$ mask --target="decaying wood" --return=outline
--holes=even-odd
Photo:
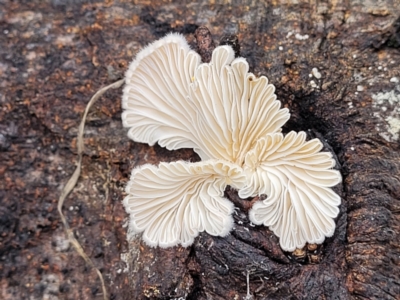
[[[196,44],[196,50],[200,55],[202,59],[202,62],[207,63],[209,63],[211,59],[212,53],[215,48],[215,45],[213,40],[212,35],[208,28],[204,26],[200,26],[202,27],[197,28],[194,34],[194,36]]]
[[[235,228],[227,238],[216,238],[202,233],[190,248],[150,249],[138,239],[128,245],[126,241],[126,216],[121,203],[131,168],[147,163],[157,164],[161,161],[198,160],[197,155],[190,150],[170,152],[158,146],[151,147],[129,141],[120,121],[120,91],[109,91],[91,111],[86,132],[82,174],[75,190],[66,201],[64,210],[78,240],[104,276],[111,299],[400,299],[400,125],[399,8],[397,0],[373,1],[272,1],[268,3],[224,1],[202,1],[188,4],[165,1],[76,1],[62,0],[17,2],[2,0],[0,12],[0,177],[0,269],[1,299],[101,299],[100,283],[95,273],[74,251],[66,238],[56,209],[59,193],[74,169],[77,127],[87,102],[96,90],[121,78],[133,56],[145,45],[172,31],[181,32],[193,43],[195,30],[202,24],[210,29],[216,41],[237,31],[241,56],[246,57],[255,75],[266,75],[276,87],[276,92],[283,105],[290,109],[292,116],[283,132],[304,130],[323,141],[326,149],[335,153],[344,182],[335,189],[343,199],[335,235],[321,245],[310,245],[293,253],[282,252],[276,236],[266,228],[252,225],[247,218],[248,200],[235,199],[235,193],[227,189],[227,194],[239,209],[235,215]]]

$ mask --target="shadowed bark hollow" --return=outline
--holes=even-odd
[[[0,279],[2,299],[102,299],[100,284],[95,272],[85,264],[66,239],[57,211],[57,200],[62,187],[74,170],[77,127],[88,100],[99,88],[123,77],[128,64],[142,47],[172,31],[183,33],[191,44],[213,45],[209,36],[198,34],[204,25],[212,32],[214,40],[233,45],[237,54],[247,59],[255,75],[266,75],[275,86],[278,98],[293,115],[282,131],[306,131],[309,138],[319,138],[327,149],[334,154],[344,182],[334,189],[342,198],[335,234],[321,245],[309,245],[292,253],[282,252],[277,238],[268,228],[252,225],[246,215],[252,202],[238,198],[234,191],[227,189],[226,194],[237,206],[234,229],[228,237],[220,238],[202,233],[189,248],[152,249],[143,244],[139,238],[128,244],[126,240],[127,217],[122,206],[125,185],[133,168],[143,164],[177,160],[198,161],[197,155],[190,150],[168,151],[158,146],[151,147],[128,140],[120,120],[120,91],[110,91],[91,109],[85,134],[85,153],[81,177],[75,189],[65,203],[64,210],[69,222],[85,251],[102,273],[112,299],[400,299],[400,98],[399,1],[269,1],[263,4],[253,1],[201,1],[193,3],[162,1],[79,1],[59,0],[22,2],[3,0],[0,4],[0,160],[0,202]],[[198,51],[210,55],[211,47],[199,47]]]

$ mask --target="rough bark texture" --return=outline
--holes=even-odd
[[[215,238],[203,233],[190,248],[150,249],[138,239],[128,245],[125,240],[127,216],[122,208],[123,190],[132,168],[141,164],[182,159],[197,160],[197,156],[190,150],[171,152],[157,146],[153,147],[129,141],[120,121],[120,91],[108,92],[90,113],[85,139],[86,148],[81,179],[65,205],[66,215],[84,249],[104,275],[112,299],[400,299],[400,51],[400,17],[399,2],[395,0],[313,1],[298,0],[276,1],[260,4],[256,1],[201,1],[194,3],[163,1],[92,1],[76,0],[22,1],[0,0],[0,202],[0,299],[102,299],[100,284],[94,271],[87,266],[66,240],[56,208],[60,190],[74,170],[76,154],[75,139],[78,125],[86,104],[96,90],[122,77],[129,63],[140,48],[171,31],[182,32],[192,43],[194,30],[201,25],[208,26],[216,42],[223,36],[238,33],[241,56],[247,58],[255,74],[268,76],[284,106],[290,109],[293,117],[283,130],[308,130],[310,137],[319,137],[337,157],[344,180],[336,189],[343,199],[335,235],[316,248],[312,245],[295,253],[283,253],[274,234],[265,227],[252,227],[246,215],[249,204],[237,198],[231,190],[226,192],[240,209],[235,216],[235,228],[227,238]],[[248,295],[246,276],[250,282]]]

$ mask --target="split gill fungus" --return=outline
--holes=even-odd
[[[190,246],[200,231],[215,236],[226,236],[233,228],[233,203],[223,195],[227,185],[237,190],[240,197],[245,198],[266,195],[266,199],[257,201],[249,211],[249,218],[254,224],[267,226],[279,237],[281,249],[292,252],[308,243],[322,243],[325,238],[333,235],[335,228],[334,218],[338,215],[341,199],[331,188],[341,182],[341,173],[333,169],[335,163],[330,152],[320,152],[323,146],[318,139],[307,141],[305,132],[291,132],[286,135],[281,134],[281,128],[290,118],[289,111],[276,99],[275,88],[265,76],[257,77],[249,71],[249,65],[244,57],[235,58],[234,50],[228,45],[216,47],[209,63],[202,63],[200,55],[191,49],[184,37],[179,34],[170,34],[143,49],[130,65],[126,74],[122,102],[123,112],[122,117],[123,125],[129,129],[128,136],[134,141],[152,145],[156,143],[170,150],[192,148],[201,158],[200,162],[192,163],[181,161],[161,163],[157,166],[147,164],[134,169],[126,189],[127,195],[123,202],[130,219],[128,233],[128,240],[140,232],[146,244],[153,247]]]

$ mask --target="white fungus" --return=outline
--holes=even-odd
[[[279,132],[290,116],[288,109],[280,109],[281,103],[276,98],[274,85],[268,83],[268,79],[264,75],[258,78],[253,74],[248,72],[249,66],[244,58],[234,59],[234,50],[229,46],[220,46],[215,49],[210,63],[200,64],[200,57],[195,51],[191,50],[183,36],[172,34],[150,46],[157,49],[146,48],[140,53],[127,72],[122,104],[124,111],[122,115],[123,125],[129,128],[128,136],[133,140],[151,145],[157,143],[170,150],[185,148],[193,148],[203,160],[214,158],[223,159],[240,164],[257,139],[268,133]],[[146,57],[148,51],[151,55]],[[172,64],[176,69],[170,68]],[[168,56],[170,61],[165,61]],[[143,57],[147,58],[143,63]]]
[[[268,195],[267,199],[255,203],[249,213],[250,220],[255,224],[268,226],[280,239],[280,244],[283,249],[293,251],[297,248],[301,248],[307,243],[322,243],[326,236],[333,236],[335,225],[333,220],[339,212],[340,197],[329,188],[341,182],[340,172],[331,169],[336,164],[329,152],[320,152],[323,146],[321,142],[317,139],[306,142],[306,135],[303,131],[299,133],[291,132],[284,137],[281,133],[270,134],[258,140],[254,148],[246,156],[244,168],[247,173],[251,175],[245,188],[239,191],[239,197],[245,198],[262,194]]]
[[[124,201],[125,210],[130,214],[128,239],[143,231],[143,240],[150,246],[170,247],[179,244],[186,246],[190,245],[199,232],[205,231],[211,235],[226,236],[233,227],[232,214],[234,206],[224,195],[225,186],[229,185],[238,190],[241,197],[246,197],[267,194],[266,200],[256,202],[250,212],[250,218],[253,223],[269,226],[280,239],[281,248],[290,252],[306,243],[321,243],[324,238],[333,235],[340,197],[329,188],[341,181],[340,173],[332,169],[335,163],[330,153],[320,152],[322,145],[318,138],[307,142],[305,132],[281,134],[281,127],[288,121],[290,114],[276,98],[275,89],[264,75],[258,78],[249,71],[249,66],[244,58],[235,58],[233,49],[229,46],[221,46],[214,49],[210,63],[202,63],[199,55],[189,47],[182,35],[170,34],[141,51],[131,64],[126,74],[122,103],[124,111],[122,115],[123,125],[129,128],[128,135],[132,140],[153,145],[157,143],[168,149],[193,148],[200,156],[202,162],[190,163],[181,161],[144,166],[134,169],[126,189],[128,194]]]
[[[316,79],[320,79],[321,78],[321,74],[318,70],[317,68],[313,68],[312,70],[312,74]]]
[[[310,37],[309,36],[308,34],[302,35],[298,33],[296,33],[295,36],[296,39],[299,40],[306,40]]]
[[[313,79],[312,81],[311,79],[310,84],[312,88],[318,88],[318,86]]]
[[[129,238],[143,231],[143,240],[150,246],[170,247],[179,244],[183,246],[188,246],[192,244],[195,237],[203,231],[216,236],[226,236],[233,227],[233,219],[231,215],[234,209],[233,203],[224,197],[224,190],[228,184],[235,188],[242,188],[246,181],[244,173],[239,166],[217,160],[209,160],[205,162],[191,163],[180,161],[169,163],[160,163],[159,167],[152,165],[145,165],[132,171],[131,178],[126,188],[128,195],[123,202],[126,210],[130,215],[130,222],[128,234]]]

